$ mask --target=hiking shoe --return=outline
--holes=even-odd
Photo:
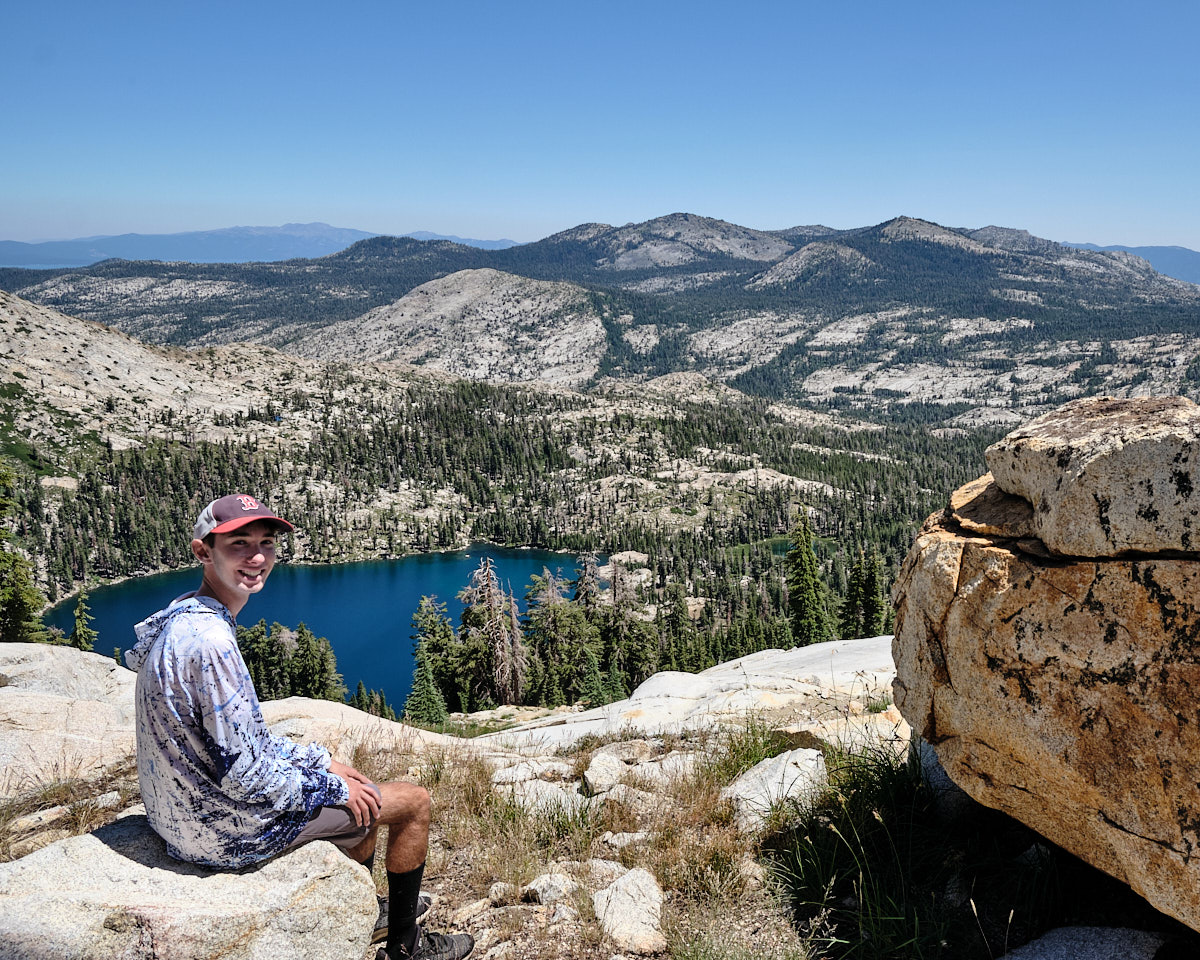
[[[474,941],[470,934],[443,934],[425,931],[422,927],[416,949],[411,955],[405,952],[394,958],[390,957],[386,949],[379,948],[376,955],[376,960],[462,960],[470,954],[474,946]]]
[[[376,895],[379,906],[379,914],[371,938],[371,943],[377,943],[386,939],[389,932],[389,898]],[[418,921],[431,909],[432,896],[422,891],[419,895],[415,917]]]

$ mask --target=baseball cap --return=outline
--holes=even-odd
[[[201,540],[210,533],[222,533],[229,532],[256,521],[266,521],[273,524],[281,530],[291,532],[294,528],[292,524],[272,513],[267,507],[254,497],[243,494],[232,494],[215,500],[206,506],[199,516],[194,527],[194,539]]]

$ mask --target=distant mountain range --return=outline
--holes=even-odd
[[[323,257],[343,250],[358,241],[378,236],[373,233],[315,222],[305,224],[291,223],[276,227],[239,227],[168,234],[127,234],[35,243],[0,241],[0,267],[21,267],[35,269],[81,267],[114,258],[127,260],[200,263],[278,262],[294,259]],[[518,244],[511,240],[478,240],[419,231],[407,235],[419,240],[448,240],[462,245],[486,249],[504,249]]]
[[[533,243],[488,250],[441,240],[373,236],[322,258],[272,263],[160,263],[113,260],[78,269],[0,269],[0,288],[43,306],[109,325],[148,342],[194,347],[251,341],[316,359],[401,361],[471,379],[548,382],[585,389],[603,383],[698,373],[747,393],[886,419],[927,418],[964,426],[1016,417],[1015,410],[1041,409],[1082,393],[1192,392],[1200,382],[1200,286],[1158,274],[1147,260],[1126,252],[1077,249],[1007,227],[950,228],[909,216],[846,231],[815,225],[766,232],[679,212],[635,225],[583,224]]]
[[[106,259],[195,263],[200,264],[271,262],[321,257],[340,252],[356,242],[384,235],[315,222],[306,224],[292,223],[277,227],[239,227],[168,234],[129,234],[32,243],[0,240],[0,268],[54,269],[84,267]],[[1200,252],[1177,246],[1100,246],[1089,243],[1063,242],[1062,246],[1091,251],[1124,251],[1144,258],[1161,274],[1200,285]],[[401,236],[423,241],[445,241],[482,250],[505,250],[522,244],[511,239],[485,240],[415,230]],[[848,232],[822,226],[801,226],[779,231],[747,231],[785,243]],[[644,260],[643,266],[659,265],[660,254],[643,248],[632,256]],[[583,225],[555,236],[572,236],[597,225]],[[632,261],[628,255],[619,264],[627,268]],[[622,229],[637,228],[633,223]]]
[[[1065,245],[1079,249],[1102,251],[1123,251],[1145,258],[1159,273],[1192,283],[1200,284],[1200,252],[1178,246],[1142,246],[1134,247],[1117,245],[1103,246],[1087,243],[1065,243]]]
[[[484,240],[460,237],[455,235],[445,235],[423,231],[417,231],[403,234],[403,236],[423,241],[442,240],[481,249],[500,250],[519,245],[519,242],[507,238],[496,240]]]

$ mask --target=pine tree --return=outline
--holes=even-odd
[[[462,675],[460,653],[452,624],[446,613],[446,604],[438,602],[436,596],[422,596],[411,621],[414,632],[410,637],[414,642],[414,656],[419,645],[424,643],[426,660],[429,664],[434,680],[447,705],[456,705],[459,710],[465,712],[467,708],[459,696],[460,682]]]
[[[625,687],[623,679],[615,661],[610,664],[605,683],[605,701],[610,703],[627,698],[629,694]]]
[[[601,675],[599,659],[591,648],[584,646],[584,674],[581,686],[581,700],[589,707],[595,707],[609,702],[606,693],[605,684]]]
[[[425,643],[419,641],[415,656],[415,667],[412,688],[404,706],[404,716],[410,722],[428,725],[444,724],[448,717],[446,703],[437,686],[428,659]]]
[[[826,608],[823,582],[820,577],[818,562],[812,547],[812,533],[806,512],[801,510],[801,521],[794,525],[790,537],[790,548],[785,557],[788,591],[788,603],[791,614],[793,640],[799,646],[823,642],[830,639],[829,619]]]
[[[590,616],[595,613],[600,601],[598,569],[598,559],[595,553],[590,552],[580,555],[577,559],[578,566],[577,571],[578,576],[574,582],[573,601],[581,605]]]
[[[7,519],[15,513],[16,507],[11,497],[16,481],[15,475],[10,467],[0,464],[0,642],[40,642],[48,638],[39,614],[45,599],[33,583],[32,564],[11,545]]]
[[[74,628],[67,641],[70,646],[83,651],[92,651],[98,638],[98,632],[90,626],[93,619],[87,604],[88,595],[85,588],[81,588],[78,594],[74,612]]]
[[[863,588],[864,558],[860,551],[858,558],[851,568],[847,580],[847,585],[839,613],[839,636],[844,640],[855,639],[863,636]]]
[[[881,635],[885,629],[887,605],[884,595],[882,569],[882,561],[877,551],[873,548],[865,559],[862,581],[862,635],[869,637]]]

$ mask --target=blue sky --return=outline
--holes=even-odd
[[[813,223],[854,228],[905,214],[955,226],[1014,225],[1055,240],[1200,247],[1200,73],[1196,56],[1200,3],[1186,2],[801,2],[424,2],[85,3],[27,0],[6,10],[0,73],[0,239],[27,241],[129,232],[149,233],[314,221],[384,233],[423,231],[528,241],[588,220],[619,224],[682,210],[766,229]]]

